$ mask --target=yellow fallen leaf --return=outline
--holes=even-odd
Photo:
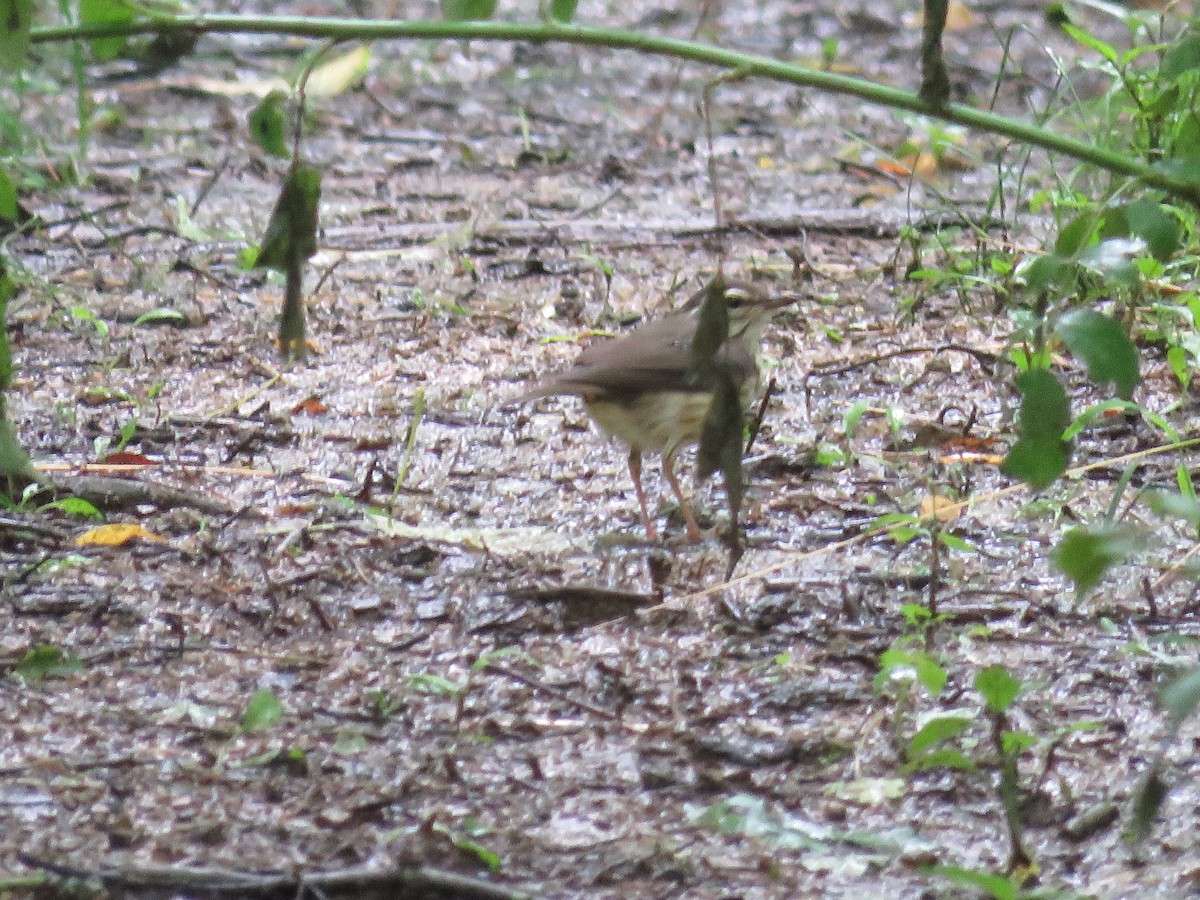
[[[940,523],[947,523],[957,518],[961,511],[957,501],[937,495],[924,497],[920,505],[920,515],[922,519],[934,518]]]
[[[966,4],[957,0],[953,0],[948,5],[946,21],[946,30],[954,32],[965,30],[974,27],[979,20]]]
[[[77,546],[101,546],[114,547],[123,545],[134,539],[140,539],[155,542],[165,542],[166,539],[151,532],[136,524],[115,523],[96,527],[77,537],[75,542]]]

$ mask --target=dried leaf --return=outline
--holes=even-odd
[[[93,546],[118,547],[136,539],[159,543],[165,543],[166,539],[148,531],[140,525],[127,523],[113,523],[93,528],[76,538],[75,544],[82,547]]]

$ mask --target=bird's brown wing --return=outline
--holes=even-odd
[[[691,392],[705,389],[705,385],[696,381],[691,371],[691,344],[695,321],[690,315],[673,315],[643,325],[628,335],[594,344],[583,351],[572,368],[552,377],[522,396],[522,401],[558,394],[613,397],[648,390]],[[756,364],[753,356],[738,343],[732,342],[722,347],[722,357],[731,367],[739,383],[752,374]]]

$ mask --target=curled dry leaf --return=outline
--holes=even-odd
[[[112,547],[121,546],[130,541],[137,539],[162,543],[167,539],[146,530],[140,525],[124,523],[115,523],[99,526],[89,530],[75,539],[76,546],[103,546]]]

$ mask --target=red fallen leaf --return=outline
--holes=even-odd
[[[276,513],[282,517],[307,515],[313,511],[315,504],[290,503],[285,503],[276,508]]]
[[[157,464],[157,462],[142,454],[128,451],[116,451],[105,456],[103,460],[103,464],[112,465],[145,466],[152,466]]]
[[[941,449],[944,453],[965,452],[981,452],[995,446],[998,442],[998,438],[994,436],[981,437],[961,436],[943,442]]]
[[[309,415],[319,415],[328,411],[328,407],[322,402],[315,398],[307,398],[294,406],[291,410],[292,414],[298,414],[302,412]]]

